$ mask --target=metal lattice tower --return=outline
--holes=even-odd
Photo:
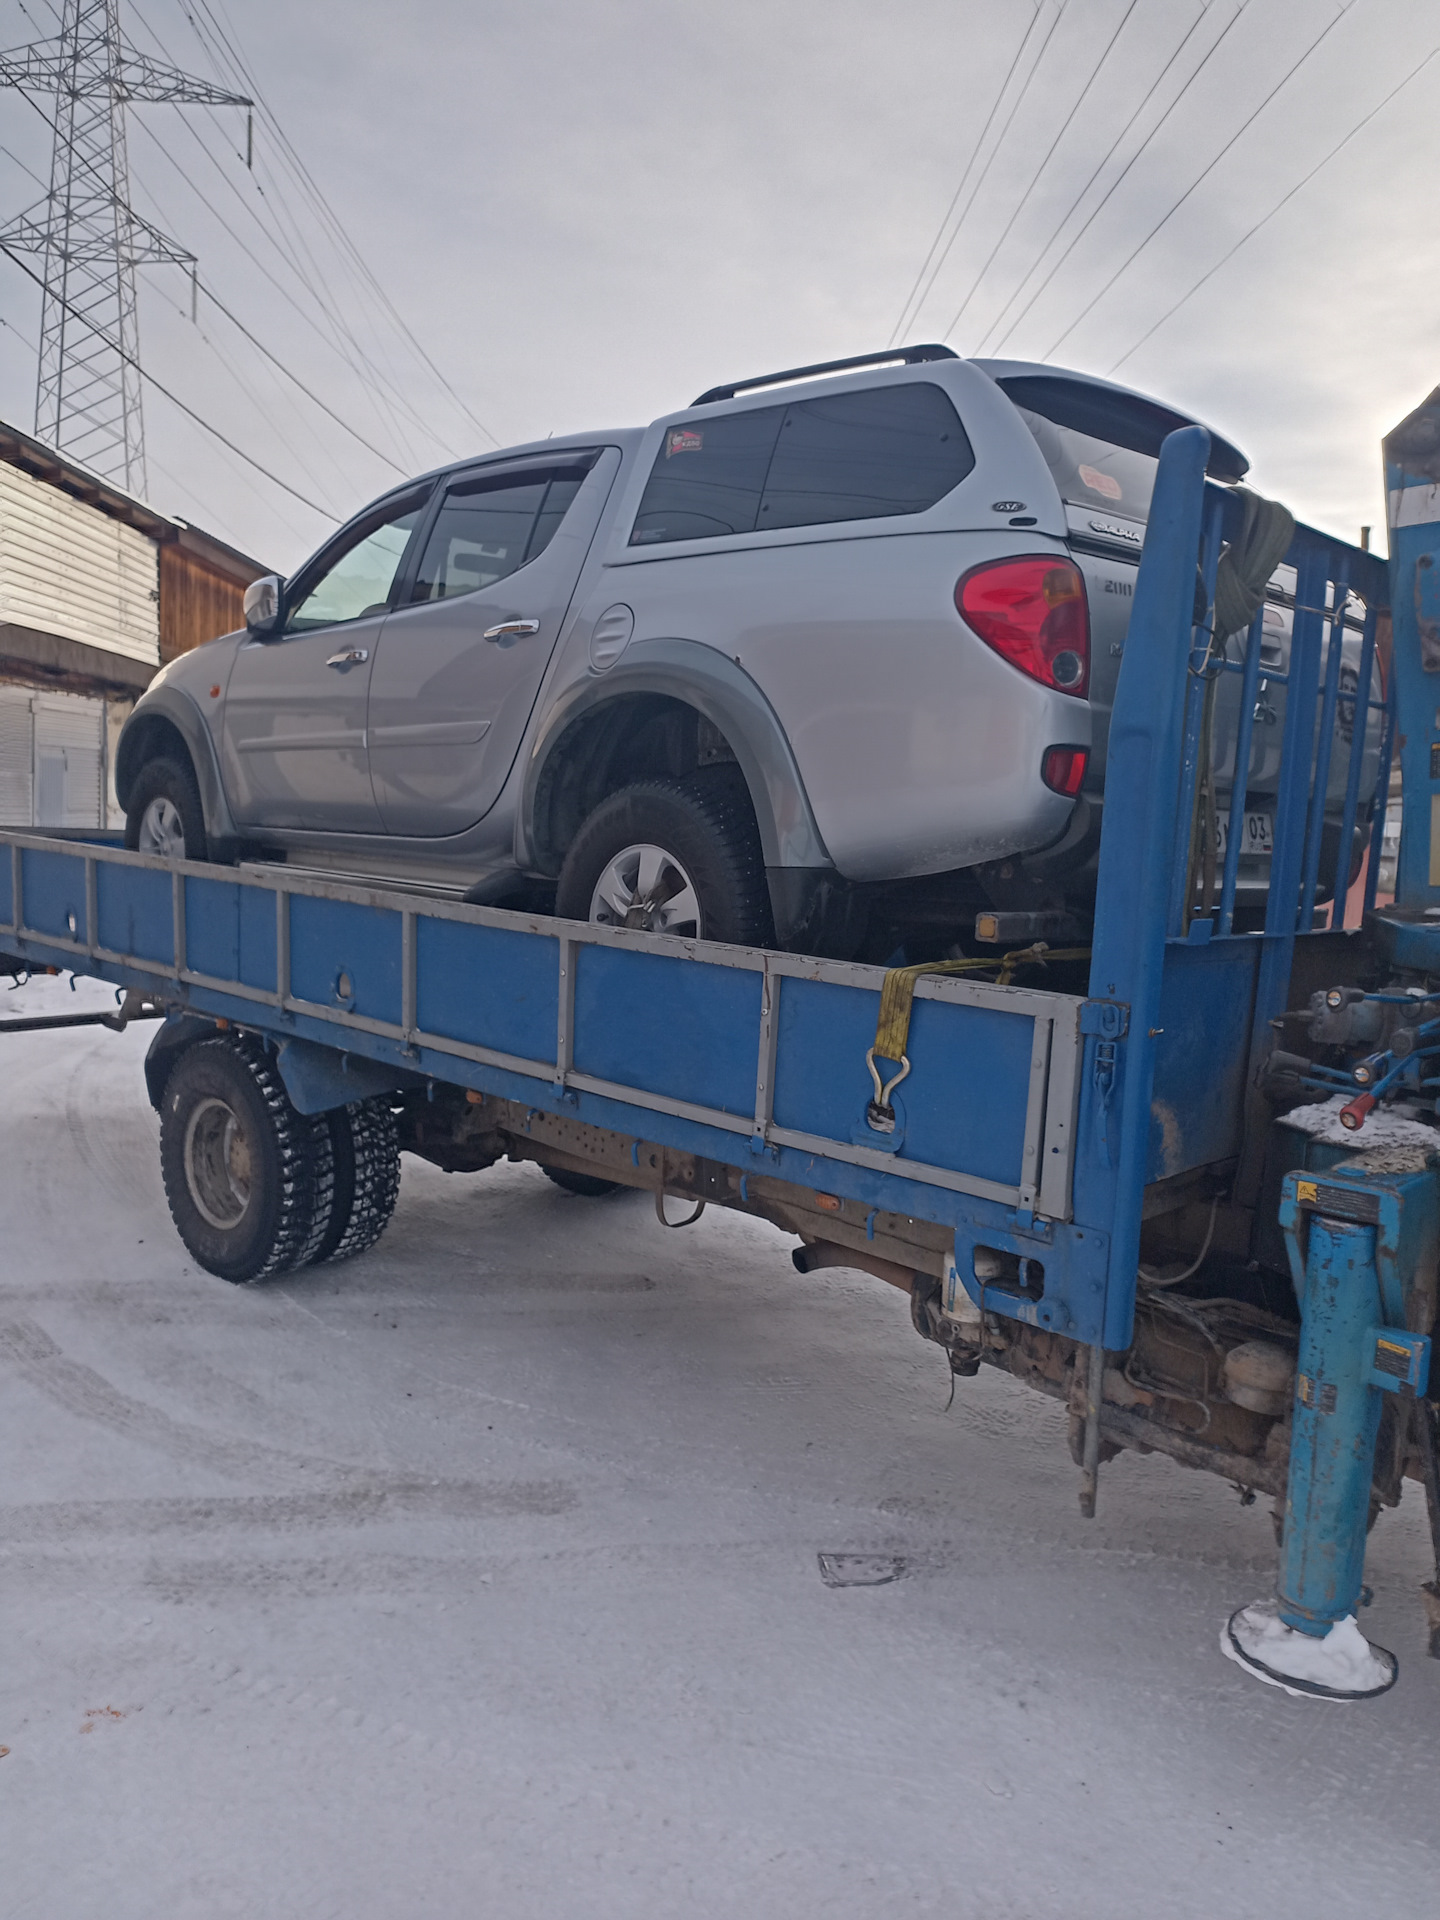
[[[195,268],[195,257],[137,215],[130,206],[125,116],[129,102],[247,106],[252,102],[131,51],[120,36],[119,0],[65,0],[59,38],[0,55],[0,84],[53,99],[54,140],[48,196],[0,230],[0,245],[42,257],[44,286],[35,422],[35,435],[137,494],[146,489],[135,269],[144,263],[169,262]]]

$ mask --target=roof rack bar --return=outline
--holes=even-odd
[[[899,363],[909,365],[959,357],[944,344],[930,343],[830,361],[777,372],[712,388],[701,394],[691,405],[699,406],[730,399],[745,391],[802,380],[810,377],[860,368]]]

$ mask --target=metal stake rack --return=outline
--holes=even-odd
[[[991,1364],[1068,1403],[1083,1507],[1092,1512],[1102,1463],[1124,1446],[1157,1450],[1276,1498],[1283,1537],[1277,1596],[1233,1615],[1221,1646],[1257,1675],[1300,1692],[1359,1698],[1393,1684],[1396,1663],[1357,1628],[1366,1524],[1408,1476],[1424,1482],[1440,1536],[1429,1362],[1440,1244],[1433,1058],[1440,1050],[1440,472],[1403,449],[1440,445],[1440,396],[1391,440],[1392,563],[1302,527],[1289,549],[1291,639],[1283,672],[1263,662],[1264,618],[1223,646],[1209,630],[1217,564],[1239,530],[1242,501],[1205,479],[1208,434],[1187,426],[1164,443],[1114,707],[1088,992],[936,974],[916,980],[904,1062],[875,1060],[882,969],[521,915],[257,865],[169,863],[97,842],[0,833],[0,947],[16,967],[64,969],[114,982],[133,1011],[164,1008],[146,1070],[155,1105],[191,1049],[237,1033],[272,1066],[295,1116],[335,1115],[380,1102],[406,1147],[454,1169],[480,1169],[505,1154],[655,1193],[750,1211],[801,1237],[795,1265],[849,1264],[905,1288],[917,1332],[943,1346],[957,1377]],[[1240,860],[1261,678],[1286,689],[1264,926],[1239,932]],[[1225,858],[1199,902],[1191,884],[1208,680],[1238,675],[1240,699]],[[1375,908],[1391,756],[1401,747],[1406,808],[1397,905]],[[1286,1113],[1344,1095],[1352,1130],[1339,1146],[1296,1130]]]

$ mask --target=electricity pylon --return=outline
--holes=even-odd
[[[139,495],[146,489],[135,270],[141,264],[169,262],[196,269],[195,257],[136,214],[130,206],[125,115],[130,102],[251,106],[250,100],[179,72],[127,48],[119,28],[119,0],[65,0],[59,38],[0,55],[0,85],[53,97],[54,136],[49,194],[0,231],[0,247],[43,257],[43,296],[35,423],[35,435]]]

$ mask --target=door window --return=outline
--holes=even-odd
[[[630,536],[631,545],[924,512],[974,470],[975,456],[955,409],[941,387],[925,382],[896,384],[706,419],[667,429]]]
[[[424,510],[423,500],[398,515],[362,527],[337,557],[331,558],[319,576],[302,585],[301,596],[288,611],[286,633],[301,633],[385,612],[410,538]]]
[[[493,585],[540,555],[552,539],[583,482],[584,471],[571,468],[556,472],[545,471],[477,479],[449,489],[425,544],[411,597],[416,602],[450,599]]]

